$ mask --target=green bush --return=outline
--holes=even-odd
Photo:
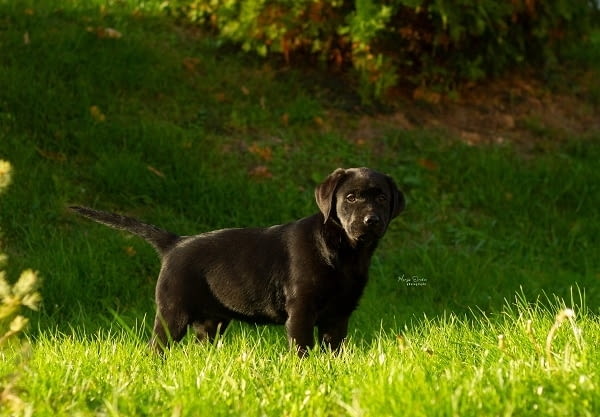
[[[169,9],[216,30],[222,39],[240,44],[245,51],[254,51],[263,56],[274,53],[282,54],[288,62],[296,55],[309,53],[338,66],[349,64],[359,73],[361,95],[366,99],[383,96],[389,87],[398,85],[400,80],[415,86],[433,86],[447,90],[458,82],[498,75],[506,70],[527,65],[537,67],[558,63],[562,47],[586,39],[597,11],[597,4],[591,0],[516,0],[508,1],[486,0],[280,0],[173,0],[164,4]]]
[[[3,268],[8,256],[0,252],[0,357],[6,358],[3,348],[22,331],[30,320],[19,313],[25,307],[36,311],[41,301],[41,297],[37,290],[39,283],[37,273],[30,269],[23,271],[15,284],[11,286],[6,278],[6,274]],[[19,394],[20,389],[19,384],[20,372],[24,367],[24,362],[17,360],[11,374],[0,374],[0,410],[6,410],[12,415],[31,415],[31,406],[22,399]],[[0,194],[10,185],[12,178],[12,165],[8,162],[0,159]]]

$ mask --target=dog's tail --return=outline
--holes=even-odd
[[[69,209],[81,215],[97,222],[113,228],[130,232],[145,239],[154,247],[161,257],[181,238],[177,235],[169,232],[152,225],[143,223],[133,218],[80,206],[70,206]]]

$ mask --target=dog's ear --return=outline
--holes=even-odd
[[[397,217],[405,208],[405,199],[403,194],[398,188],[396,184],[392,178],[386,175],[386,179],[390,188],[391,193],[392,197],[391,206],[391,215],[390,219]]]
[[[338,168],[329,175],[324,181],[324,182],[317,186],[315,190],[315,199],[320,210],[324,217],[324,223],[328,220],[333,204],[335,191],[339,183],[346,174],[346,170]]]

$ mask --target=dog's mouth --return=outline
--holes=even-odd
[[[374,231],[368,231],[364,233],[359,235],[358,234],[357,240],[361,242],[366,242],[376,240],[380,238],[381,234]]]
[[[374,228],[366,228],[360,227],[353,231],[351,236],[349,235],[350,239],[354,241],[362,244],[371,243],[378,240],[384,235],[385,229],[380,227]]]
[[[362,234],[364,235],[359,235],[355,240],[361,243],[366,243],[370,242],[374,240],[374,236],[371,234]]]

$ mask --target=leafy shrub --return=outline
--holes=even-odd
[[[0,349],[4,346],[25,328],[28,322],[27,318],[19,313],[23,306],[36,311],[41,300],[40,295],[37,291],[38,281],[37,273],[29,269],[22,272],[16,283],[12,286],[6,281],[5,271],[0,270]],[[18,390],[19,367],[24,365],[18,361],[12,374],[8,375],[0,375],[0,409],[9,409],[12,415],[24,413],[31,414],[31,407],[24,402],[18,395]],[[0,193],[10,184],[12,167],[8,162],[0,160]],[[0,268],[4,266],[7,258],[4,254],[0,253]]]
[[[281,54],[290,62],[293,54],[310,53],[339,66],[348,63],[358,72],[361,83],[360,90],[364,98],[381,97],[387,89],[405,80],[414,86],[435,86],[448,89],[458,82],[497,75],[508,69],[528,65],[537,66],[557,62],[563,45],[583,40],[589,32],[598,4],[591,0],[568,1],[518,0],[505,1],[489,0],[248,0],[173,0],[163,3],[171,10],[212,28],[224,39],[239,44],[247,51],[254,51],[263,56],[273,53]]]

